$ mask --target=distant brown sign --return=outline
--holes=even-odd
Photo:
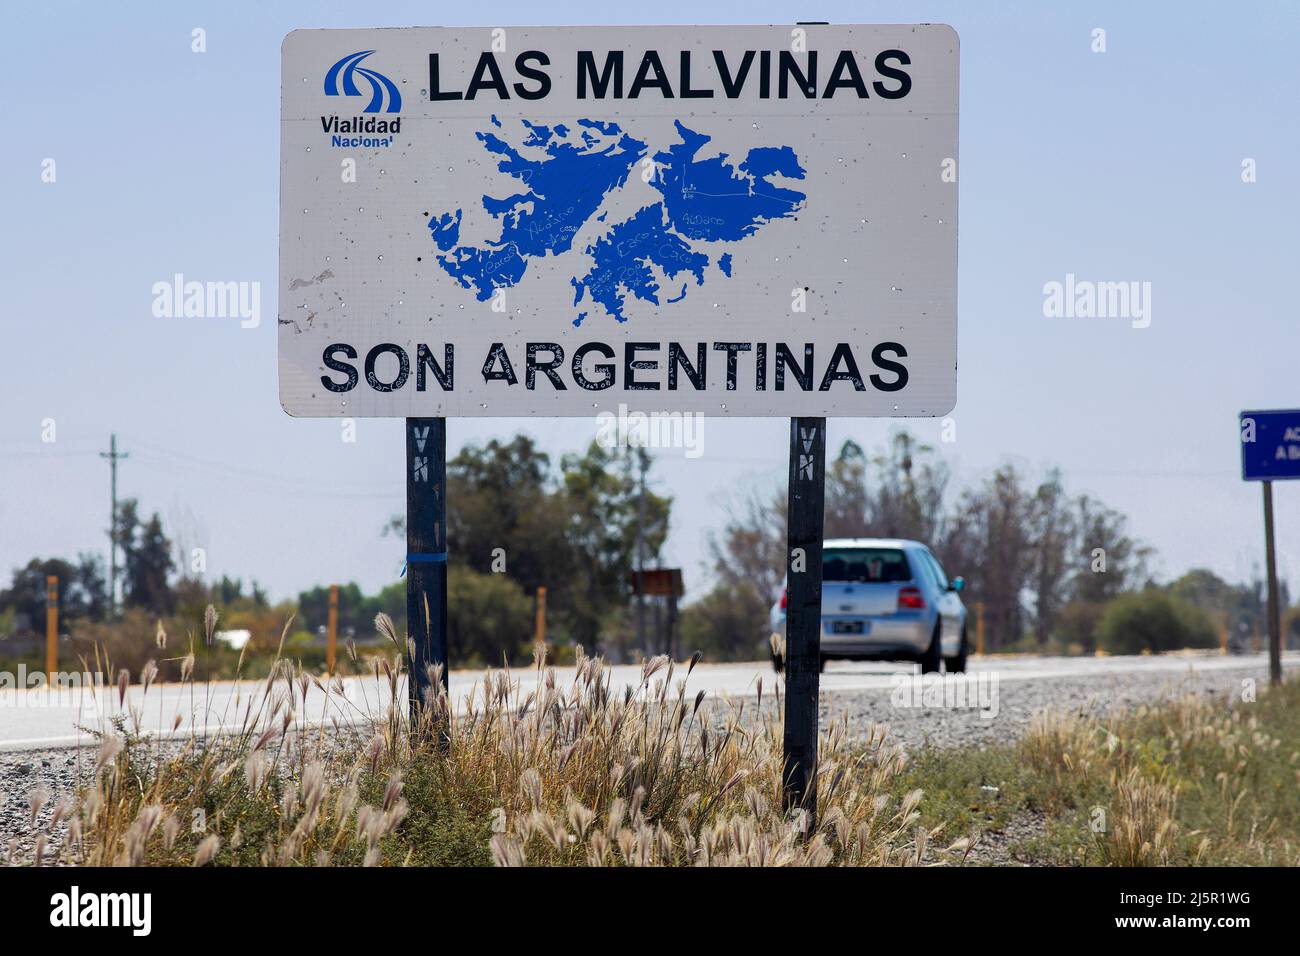
[[[684,593],[681,569],[674,568],[648,569],[640,572],[630,571],[629,578],[633,595],[642,594],[648,596],[667,596],[680,597]]]

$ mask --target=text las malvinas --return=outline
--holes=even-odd
[[[594,392],[621,385],[626,390],[707,390],[710,386],[709,368],[714,369],[713,388],[785,391],[828,391],[837,383],[860,392],[869,386],[883,392],[901,391],[908,382],[908,370],[900,360],[909,354],[899,342],[880,342],[872,348],[865,378],[851,344],[839,342],[818,365],[813,344],[730,342],[695,343],[623,342],[621,361],[615,348],[605,342],[586,342],[567,355],[563,346],[553,342],[530,342],[512,358],[509,349],[500,341],[491,345],[480,369],[484,380],[532,390],[542,387],[566,391],[571,385]],[[433,349],[420,342],[413,359],[404,347],[385,341],[368,349],[358,371],[359,351],[348,343],[332,343],[323,350],[322,361],[331,373],[320,377],[324,387],[333,392],[347,392],[357,387],[363,374],[368,387],[380,392],[393,392],[413,384],[417,392],[437,387],[444,391],[454,391],[455,345],[444,344],[440,361]]]
[[[877,78],[866,79],[854,50],[829,51],[823,59],[819,81],[819,51],[811,49],[798,57],[790,51],[750,50],[736,53],[683,50],[676,54],[646,49],[637,62],[620,50],[605,51],[579,50],[576,55],[576,99],[634,99],[657,96],[664,99],[737,98],[754,95],[761,100],[798,97],[831,99],[837,94],[867,98],[902,99],[912,90],[912,76],[900,67],[911,65],[911,57],[903,50],[889,49],[878,52],[872,61]],[[495,52],[482,52],[467,84],[442,75],[439,53],[430,53],[428,94],[430,101],[475,100],[481,95],[507,100],[514,96],[527,101],[544,99],[551,92],[550,57],[541,50],[525,50],[514,56],[514,71],[523,80],[508,84]],[[632,78],[625,88],[625,77]]]

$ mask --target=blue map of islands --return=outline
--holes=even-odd
[[[596,304],[622,323],[628,295],[657,305],[683,300],[692,281],[700,287],[711,265],[727,279],[732,275],[732,253],[698,245],[742,241],[772,220],[793,217],[804,205],[806,194],[773,184],[773,175],[801,181],[806,174],[791,146],[756,147],[736,164],[725,153],[703,159],[695,158],[712,137],[690,130],[679,121],[674,124],[681,141],[655,154],[652,186],[662,198],[609,227],[572,259],[584,274],[571,277],[577,326]],[[526,156],[491,130],[475,133],[486,151],[499,157],[497,169],[515,180],[512,193],[500,198],[483,195],[482,208],[501,225],[499,235],[482,246],[459,244],[463,209],[431,216],[428,224],[441,268],[480,301],[488,301],[498,288],[514,286],[524,277],[530,258],[568,255],[580,228],[594,217],[604,226],[609,211],[596,215],[608,194],[624,186],[650,148],[612,122],[580,118],[573,129],[563,124],[546,126],[523,121]],[[501,130],[501,122],[493,115],[492,125]]]

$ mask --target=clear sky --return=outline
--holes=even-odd
[[[1300,74],[1295,58],[1300,9],[1294,2],[1208,3],[723,3],[707,0],[625,6],[561,1],[549,4],[309,3],[7,4],[6,53],[0,62],[0,194],[5,225],[0,241],[0,576],[29,558],[107,549],[108,467],[97,455],[113,430],[130,458],[120,466],[119,492],[160,513],[183,544],[207,548],[210,573],[256,578],[278,599],[319,582],[356,580],[370,590],[397,579],[404,546],[379,530],[404,504],[402,427],[398,421],[360,420],[355,444],[341,442],[338,421],[289,419],[277,402],[276,331],[279,57],[281,38],[295,27],[648,23],[949,22],[961,35],[960,292],[957,442],[938,445],[960,485],[1011,459],[1034,475],[1059,464],[1070,490],[1091,492],[1130,516],[1133,532],[1157,549],[1164,577],[1198,565],[1241,580],[1263,559],[1260,488],[1240,481],[1235,415],[1242,408],[1300,407],[1300,330],[1296,288]],[[708,420],[701,459],[668,450],[657,457],[658,488],[677,498],[667,556],[698,586],[705,538],[734,492],[784,480],[788,424],[783,420]],[[154,318],[151,286],[179,272],[196,279],[261,281],[263,322],[254,330],[230,320]],[[1043,285],[1066,277],[1152,283],[1150,328],[1115,319],[1044,318]],[[450,447],[525,430],[556,456],[593,438],[594,420],[451,420]],[[1276,488],[1280,569],[1300,592],[1300,481]],[[885,441],[889,420],[833,420],[829,447],[850,436],[870,448]],[[914,419],[910,427],[938,444],[939,423]],[[193,28],[206,29],[207,53],[190,52]],[[1242,159],[1256,160],[1258,182],[1241,182]],[[58,440],[42,444],[42,420],[55,419]],[[1106,53],[1090,50],[1095,27],[1106,29]],[[41,182],[43,159],[56,160],[56,183]]]

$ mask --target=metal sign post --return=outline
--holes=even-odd
[[[422,726],[422,715],[432,690],[433,669],[440,666],[442,688],[445,692],[448,685],[446,525],[445,517],[446,467],[446,419],[438,418],[406,418],[406,455],[407,619],[409,675],[408,683],[411,726],[414,731]]]
[[[1282,681],[1281,650],[1280,603],[1276,567],[1272,484],[1274,480],[1300,479],[1300,409],[1294,410],[1244,411],[1239,414],[1239,436],[1242,452],[1242,476],[1245,481],[1257,480],[1262,482],[1267,582],[1267,613],[1270,683],[1277,684]]]
[[[814,781],[817,759],[825,468],[825,418],[791,418],[788,499],[788,588],[785,665],[786,673],[783,790],[786,809],[806,809],[808,816],[803,832],[813,831],[816,815],[816,793]]]
[[[1262,482],[1266,559],[1269,642],[1269,663],[1270,683],[1277,684],[1282,681],[1281,654],[1280,605],[1276,566],[1272,485],[1271,480]]]

